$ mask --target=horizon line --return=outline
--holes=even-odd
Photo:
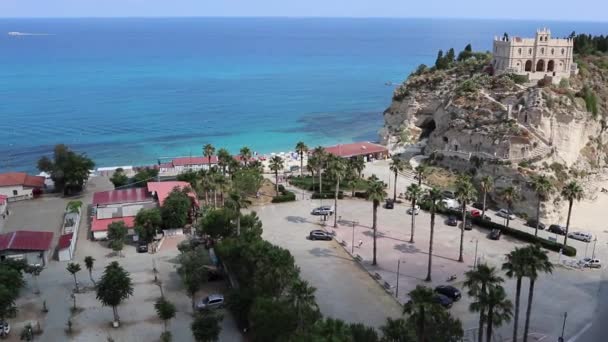
[[[384,19],[397,20],[420,19],[459,20],[473,20],[490,21],[494,20],[515,21],[531,21],[564,22],[595,23],[608,24],[608,21],[577,19],[558,19],[552,18],[548,19],[534,18],[481,17],[462,17],[440,16],[435,17],[425,16],[371,16],[367,17],[361,16],[283,16],[279,15],[259,16],[236,15],[224,16],[203,16],[181,15],[160,16],[134,15],[126,15],[124,16],[29,16],[12,16],[4,17],[0,16],[0,20],[9,19],[363,19]]]

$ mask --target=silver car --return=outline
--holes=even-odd
[[[212,294],[204,298],[197,303],[197,309],[200,310],[209,310],[222,308],[224,305],[224,296],[220,294]]]

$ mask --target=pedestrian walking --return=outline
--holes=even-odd
[[[363,243],[364,242],[360,239],[358,243],[358,248],[362,248],[361,247]]]

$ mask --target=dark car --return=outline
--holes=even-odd
[[[492,230],[489,235],[489,238],[493,240],[499,240],[501,236],[502,232],[501,229],[492,229]]]
[[[332,240],[332,236],[328,233],[324,231],[320,230],[314,230],[310,232],[309,237],[310,240]]]
[[[446,199],[455,199],[455,193],[452,191],[448,190],[444,190],[443,192],[442,190],[442,197]]]
[[[539,224],[538,221],[535,219],[531,218],[526,221],[526,225],[533,228],[536,228],[538,222],[538,229],[543,230],[546,228],[545,224],[541,222]]]
[[[394,201],[391,199],[387,199],[385,203],[385,208],[388,209],[394,209]]]
[[[473,227],[472,222],[470,219],[468,220],[466,220],[464,228],[466,230],[472,230]],[[459,227],[462,227],[462,223],[460,223]]]
[[[457,301],[461,299],[461,292],[456,288],[452,286],[448,285],[440,285],[435,288],[435,292],[443,295],[447,297],[453,301]]]
[[[137,246],[137,252],[140,253],[147,253],[148,251],[148,245],[147,243],[142,241]]]
[[[481,210],[483,210],[483,203],[479,202],[475,202],[470,205],[474,208]]]
[[[555,224],[551,225],[550,225],[547,231],[553,233],[560,235],[565,235],[566,233],[566,229],[563,227],[559,225]]]
[[[447,225],[452,226],[457,226],[457,218],[454,216],[449,216],[446,222]]]
[[[445,308],[449,308],[452,306],[453,302],[453,300],[446,296],[440,293],[436,293],[434,297],[435,302],[439,304]]]

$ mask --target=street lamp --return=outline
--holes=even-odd
[[[400,263],[401,263],[400,259],[398,259],[397,272],[396,290],[395,295],[398,300],[399,285],[400,271]]]
[[[564,318],[563,323],[561,337],[560,335],[559,341],[562,342],[564,341],[564,335],[565,327],[567,316],[567,312],[564,312]]]
[[[352,237],[351,250],[351,254],[354,254],[354,244],[355,238],[354,240],[355,234],[355,226],[359,223],[356,221],[352,221]]]
[[[593,248],[592,251],[592,259],[594,259],[595,255],[595,250],[597,241],[597,237],[595,237],[594,242]]]

